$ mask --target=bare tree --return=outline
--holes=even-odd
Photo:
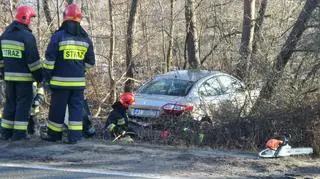
[[[194,0],[186,0],[185,8],[186,28],[187,33],[186,37],[187,55],[189,64],[191,69],[200,69],[200,62],[198,40],[197,32],[196,27],[196,20],[194,4],[195,3]]]
[[[40,9],[40,0],[37,0],[37,14],[38,18],[37,25],[37,31],[38,45],[41,46],[40,37],[40,24],[41,20]]]
[[[165,71],[167,72],[171,70],[172,60],[172,56],[173,40],[174,23],[174,15],[173,17],[174,6],[175,0],[170,0],[170,25],[169,29],[170,27],[169,34],[169,41],[167,54],[166,63],[166,69]]]
[[[236,68],[236,74],[238,78],[242,79],[246,78],[249,72],[250,61],[252,48],[252,44],[254,31],[255,1],[256,0],[244,0],[243,7],[243,20],[242,35],[240,47],[240,51],[241,59],[240,59]]]
[[[152,74],[151,61],[149,49],[149,35],[147,26],[148,24],[147,19],[146,17],[141,19],[142,23],[141,21],[142,30],[142,34],[144,41],[144,46],[143,50],[145,55],[144,60],[145,58],[147,69],[147,74],[148,76],[152,76],[153,72]],[[143,12],[143,8],[141,3],[139,6],[140,8],[140,12]]]
[[[273,69],[273,71],[270,77],[262,88],[258,99],[254,107],[254,109],[258,109],[258,108],[262,103],[263,100],[267,100],[270,99],[273,93],[274,89],[282,75],[282,74],[287,63],[291,57],[295,49],[297,44],[306,28],[306,23],[310,18],[312,13],[316,8],[319,4],[319,0],[307,0],[299,16],[292,29],[292,30],[282,48],[280,52],[276,58],[274,62]]]
[[[109,59],[109,64],[108,69],[110,81],[110,100],[108,100],[112,103],[114,103],[116,99],[116,84],[114,78],[114,74],[113,70],[114,66],[114,51],[115,45],[114,36],[115,38],[114,32],[114,28],[113,11],[113,5],[112,0],[110,0],[108,1],[109,9],[109,13],[110,31],[110,40]]]
[[[259,45],[258,43],[261,39],[261,31],[264,20],[267,7],[268,3],[268,0],[262,0],[259,9],[258,14],[256,20],[254,31],[253,41],[252,48],[252,55],[254,55],[256,54],[259,47],[257,46]]]
[[[56,12],[57,16],[58,28],[60,25],[60,11],[59,0],[57,0],[56,3]]]
[[[137,6],[138,0],[132,0],[131,2],[131,6],[130,10],[128,23],[127,30],[126,49],[126,67],[127,65],[126,73],[126,77],[129,79],[125,82],[124,91],[132,91],[134,86],[133,75],[133,45],[135,24],[136,18]]]
[[[54,33],[54,29],[55,30],[52,21],[53,23],[53,20],[51,16],[50,9],[48,2],[48,0],[42,0],[44,13],[45,15],[46,21],[50,29],[50,32],[53,33]]]
[[[10,6],[10,12],[12,20],[14,17],[13,13],[14,5],[12,1],[13,0],[9,0]]]

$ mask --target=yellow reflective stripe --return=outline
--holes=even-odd
[[[19,50],[24,51],[25,50],[24,47],[16,45],[10,44],[11,45],[7,44],[2,44],[1,47],[3,49],[8,49]]]
[[[51,85],[60,86],[71,86],[75,87],[80,86],[85,86],[86,84],[86,82],[69,82],[71,81],[65,82],[60,81],[52,80],[50,82]]]
[[[12,124],[1,123],[1,127],[4,128],[9,129],[13,129],[14,125]]]
[[[10,81],[34,81],[31,73],[22,73],[10,72],[6,72],[4,73],[5,77],[5,80]]]
[[[4,66],[5,65],[0,63],[0,68],[3,68]]]
[[[40,64],[37,65],[31,68],[29,68],[31,72],[33,72],[41,68],[43,66]]]
[[[55,61],[53,61],[45,60],[43,66],[44,68],[49,70],[53,70],[54,68]]]
[[[89,44],[87,42],[81,41],[69,40],[65,40],[67,41],[63,41],[59,42],[59,46],[68,45],[76,45],[80,46],[89,47]]]
[[[62,132],[64,129],[63,124],[59,124],[51,121],[49,119],[48,121],[48,128],[54,131],[58,132]]]
[[[111,123],[111,124],[107,126],[107,130],[108,132],[112,132],[113,130],[116,126],[115,124]]]
[[[42,66],[40,61],[39,60],[32,63],[33,64],[28,64],[28,66],[31,72],[35,71],[41,68]]]
[[[58,132],[62,132],[63,130],[62,126],[61,128],[59,127],[57,127],[52,124],[48,123],[48,128],[54,131]]]
[[[1,127],[8,129],[13,129],[14,125],[14,121],[7,120],[5,119],[1,119]]]
[[[59,51],[66,50],[78,50],[82,51],[87,52],[87,50],[88,48],[84,46],[76,45],[62,45],[59,47]]]
[[[24,43],[18,41],[12,40],[1,40],[1,44],[4,45],[14,45],[22,47],[24,47]]]
[[[68,128],[70,130],[78,130],[76,131],[81,130],[83,129],[83,126],[81,125],[69,125]]]
[[[43,66],[45,69],[52,70],[54,69],[54,65],[44,63]]]
[[[3,123],[12,124],[13,126],[14,122],[14,121],[3,119],[0,121]]]
[[[17,130],[27,130],[27,125],[14,125],[14,129]]]
[[[122,118],[117,121],[117,125],[124,125],[125,124],[125,120],[126,119]]]
[[[35,80],[31,77],[27,76],[23,77],[25,76],[9,76],[5,75],[5,80],[8,81],[33,81]]]

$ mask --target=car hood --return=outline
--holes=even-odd
[[[179,103],[177,104],[185,103],[186,99],[186,97],[173,96],[163,95],[159,95],[141,94],[136,94],[135,97],[135,104],[132,105],[131,108],[139,108],[154,109],[158,109],[162,108],[163,105],[170,103],[175,103],[173,104]]]

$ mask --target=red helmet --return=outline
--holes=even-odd
[[[79,22],[81,21],[82,17],[81,9],[75,4],[71,4],[67,6],[64,12],[64,20],[70,20],[74,21]]]
[[[126,108],[127,108],[131,105],[134,104],[135,100],[133,93],[129,92],[126,92],[122,94],[119,99],[120,103]]]
[[[27,6],[23,5],[25,6],[20,6],[16,11],[16,15],[15,17],[16,21],[17,21],[23,24],[29,25],[31,21],[31,18],[36,17],[36,14],[33,8],[29,6]]]

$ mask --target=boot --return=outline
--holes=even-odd
[[[61,135],[51,136],[53,135],[48,135],[48,131],[46,126],[41,126],[40,131],[41,131],[40,134],[40,138],[45,141],[52,142],[57,142],[62,140],[62,136]]]
[[[40,137],[40,138],[45,141],[50,142],[55,142],[59,141],[59,140],[51,136],[47,135],[43,136],[42,134]]]
[[[76,140],[66,140],[64,141],[63,142],[63,143],[73,145],[78,143],[78,141]]]
[[[30,137],[27,135],[23,137],[17,137],[13,136],[11,139],[11,141],[26,141],[30,140]]]
[[[30,135],[34,135],[35,133],[35,121],[34,116],[30,116],[27,129],[27,133]]]

